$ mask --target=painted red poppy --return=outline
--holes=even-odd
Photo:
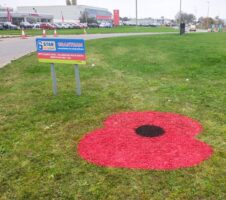
[[[92,163],[102,166],[122,168],[144,169],[163,170],[169,170],[195,166],[199,164],[210,157],[213,151],[207,144],[196,139],[194,137],[202,131],[202,126],[197,122],[187,117],[172,113],[152,112],[127,112],[125,113],[121,113],[110,116],[104,123],[105,127],[102,129],[96,130],[86,135],[80,142],[78,147],[78,151],[82,158]]]

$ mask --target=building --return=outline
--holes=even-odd
[[[35,11],[35,13],[39,14],[40,13],[44,13],[48,15],[53,15],[54,21],[55,22],[63,22],[61,21],[68,22],[78,22],[82,15],[85,15],[87,19],[88,18],[94,18],[98,21],[105,20],[105,21],[112,20],[112,13],[107,10],[108,9],[89,6],[81,5],[74,5],[66,6],[63,5],[59,6],[21,6],[17,8],[18,12],[31,13]]]
[[[20,25],[21,22],[28,22],[32,23],[41,22],[53,22],[53,15],[48,14],[36,13],[35,14],[34,10],[30,12],[21,12],[15,11],[11,8],[7,8],[3,7],[0,6],[0,22],[4,22],[11,21],[12,23],[16,25]]]
[[[7,12],[9,10],[11,12],[14,10],[11,8],[2,7],[0,4],[0,12]]]
[[[169,19],[162,18],[156,19],[150,18],[147,18],[143,19],[138,19],[137,21],[138,25],[143,26],[159,26],[163,25],[170,26],[173,24],[173,20]],[[129,21],[125,21],[124,24],[127,25],[136,25],[136,19],[130,19]]]

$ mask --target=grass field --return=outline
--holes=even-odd
[[[93,28],[87,29],[87,33],[91,34],[102,33],[124,33],[135,32],[133,33],[140,32],[174,32],[179,31],[169,27],[143,27],[125,26],[121,26],[123,27],[107,28]],[[62,30],[58,30],[58,34],[63,35],[84,34],[84,30],[82,29],[60,29]],[[0,35],[20,35],[22,31],[18,30],[0,30]],[[42,35],[42,30],[36,30],[30,29],[32,30],[25,30],[26,34],[29,35]],[[53,35],[54,30],[50,30],[46,32],[48,33],[46,34]]]
[[[177,200],[221,200],[226,199],[226,159],[225,148],[226,124],[226,33],[207,33],[203,34],[191,34],[180,37],[176,35],[164,35],[118,38],[87,41],[88,65],[80,67],[83,94],[80,98],[75,95],[74,74],[72,66],[56,65],[59,93],[56,97],[52,95],[50,71],[49,65],[38,63],[35,54],[28,55],[14,62],[0,70],[0,199],[46,199],[117,200],[121,199],[132,200],[166,199]],[[195,167],[171,171],[156,171],[104,168],[90,164],[80,158],[76,150],[79,141],[86,133],[101,127],[104,119],[111,114],[124,111],[143,111],[146,110],[155,110],[179,113],[193,118],[201,122],[205,130],[197,138],[213,146],[214,154],[210,159]]]

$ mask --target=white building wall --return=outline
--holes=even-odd
[[[62,15],[63,13],[64,21],[67,22],[78,22],[82,12],[83,13],[85,9],[85,8],[89,8],[107,11],[107,9],[101,8],[92,7],[88,6],[79,5],[77,6],[25,6],[19,7],[16,9],[20,12],[23,12],[34,13],[34,8],[37,12],[38,13],[49,14],[54,16],[54,22],[62,22]]]

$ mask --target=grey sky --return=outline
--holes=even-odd
[[[138,0],[139,6],[139,18],[149,17],[158,18],[162,16],[169,18],[174,18],[179,9],[179,0]],[[107,8],[111,11],[114,9],[120,9],[120,15],[122,16],[135,17],[135,0],[78,0],[78,4],[85,5],[97,6]],[[197,16],[207,16],[208,10],[208,0],[182,0],[182,7],[183,11],[193,13]],[[65,0],[0,0],[0,5],[14,7],[18,6],[35,5],[65,5]],[[226,19],[226,0],[209,0],[210,4],[210,13],[209,11],[211,17],[219,16],[222,18]]]

